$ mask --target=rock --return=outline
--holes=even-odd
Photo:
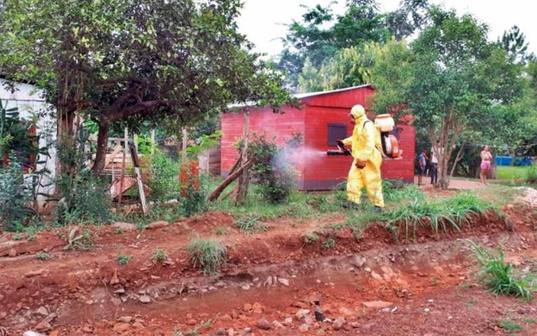
[[[47,331],[51,329],[52,329],[52,327],[47,319],[45,319],[35,326],[35,329],[39,331]]]
[[[284,321],[284,325],[288,325],[286,326],[292,325],[293,321],[293,318],[291,317],[287,317]]]
[[[278,278],[278,282],[283,285],[287,287],[289,286],[289,280],[285,278]]]
[[[117,319],[119,322],[128,323],[132,322],[133,321],[133,317],[129,316],[122,316]]]
[[[243,335],[250,335],[252,333],[252,329],[248,327],[243,330]]]
[[[15,257],[17,256],[17,252],[16,250],[12,248],[13,249],[9,249],[8,254],[9,257]]]
[[[250,289],[250,285],[249,284],[245,284],[240,287],[244,290],[249,290]]]
[[[44,316],[48,316],[49,314],[49,313],[46,307],[42,306],[40,306],[35,312],[36,314]]]
[[[125,289],[121,287],[114,291],[115,294],[121,295],[126,293]]]
[[[142,303],[147,304],[151,302],[151,300],[150,296],[146,295],[143,295],[139,297],[139,301]]]
[[[263,311],[263,306],[259,303],[257,302],[253,304],[252,309],[253,309],[253,313],[257,314],[261,314]]]
[[[23,336],[45,336],[47,335],[38,332],[32,331],[27,331],[23,333]]]
[[[89,334],[93,333],[93,327],[89,325],[85,325],[82,329],[83,332],[86,333],[91,333]]]
[[[393,305],[393,303],[384,301],[367,301],[369,302],[365,302],[361,303],[367,308],[372,309],[380,309],[389,307]]]
[[[235,332],[234,329],[231,328],[227,330],[227,336],[235,336]]]
[[[352,322],[351,325],[352,328],[359,328],[360,326],[361,325],[357,322]]]
[[[305,309],[299,309],[295,315],[298,319],[301,319],[308,315],[310,312],[309,310]]]
[[[33,277],[38,276],[44,273],[45,270],[43,269],[39,269],[41,270],[36,270],[28,272],[25,275],[25,277]]]
[[[358,255],[355,255],[351,258],[350,263],[351,265],[357,268],[360,268],[364,266],[366,261],[366,258]]]
[[[339,330],[344,326],[345,322],[346,322],[344,317],[340,317],[336,318],[333,324],[334,331],[335,330]]]
[[[151,230],[161,228],[169,225],[170,224],[166,221],[155,221],[157,222],[153,222],[146,226],[146,230],[147,229]]]
[[[309,326],[305,324],[303,324],[299,326],[299,330],[301,333],[305,333],[309,331]]]
[[[256,324],[257,328],[264,330],[270,330],[272,327],[271,323],[268,320],[264,319],[259,319]]]
[[[138,228],[137,227],[135,224],[123,222],[114,222],[111,226],[114,228],[124,231],[134,231]]]
[[[118,333],[123,333],[129,330],[130,328],[130,324],[121,322],[120,323],[116,323],[113,328],[114,331]]]
[[[216,335],[219,336],[224,336],[228,335],[228,334],[224,328],[220,328],[216,331]]]
[[[194,319],[190,319],[187,321],[187,325],[191,326],[195,326],[197,323],[198,322]]]
[[[275,320],[272,322],[273,326],[277,329],[281,329],[286,327],[281,323],[278,321]]]
[[[132,326],[137,329],[142,329],[146,326],[142,323],[143,322],[137,321],[133,323]]]
[[[115,285],[120,283],[117,270],[118,269],[114,269],[114,272],[112,277],[110,281],[110,285]]]

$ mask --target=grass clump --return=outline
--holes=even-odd
[[[329,238],[324,241],[323,240],[322,247],[325,249],[331,249],[335,247],[336,243],[336,242],[333,238]]]
[[[500,322],[499,320],[498,326],[505,330],[509,332],[518,331],[522,330],[524,328],[518,324],[510,320],[501,320]]]
[[[450,228],[459,231],[462,225],[471,225],[471,215],[480,215],[489,210],[495,210],[494,206],[490,203],[482,200],[472,193],[460,193],[451,198],[429,201],[418,197],[405,206],[398,207],[383,214],[382,219],[385,220],[389,229],[396,231],[404,227],[407,239],[411,233],[415,236],[417,227],[430,225],[434,233],[438,233],[441,229],[446,233]]]
[[[532,299],[535,286],[529,277],[522,278],[516,275],[513,265],[504,260],[504,254],[501,249],[493,250],[489,250],[472,242],[472,249],[481,268],[480,274],[484,283],[495,295],[509,295],[523,298],[528,300]]]
[[[66,250],[88,250],[93,244],[91,231],[85,230],[81,233],[79,228],[75,227],[69,231],[67,238],[67,245],[63,248]]]
[[[191,257],[191,261],[194,267],[200,268],[206,274],[213,274],[217,273],[226,260],[227,252],[226,247],[222,245],[219,241],[208,239],[204,239],[196,238],[191,241],[188,246],[187,249]]]
[[[219,226],[221,227],[217,227],[214,229],[214,233],[218,236],[223,236],[229,234],[229,230],[228,228],[224,226]]]
[[[263,232],[267,230],[267,229],[266,225],[259,221],[261,220],[255,215],[246,215],[237,219],[235,223],[236,225],[242,232],[249,233]]]
[[[318,240],[319,242],[320,238],[319,235],[314,232],[309,232],[304,235],[304,242],[307,244],[315,244]]]
[[[117,256],[117,260],[118,264],[123,266],[128,264],[132,258],[132,256],[128,255],[120,254]]]
[[[35,256],[37,260],[46,261],[46,260],[50,259],[50,254],[46,252],[38,252]]]
[[[152,261],[155,263],[161,264],[165,262],[168,258],[168,256],[165,250],[158,248],[154,251],[152,258]]]

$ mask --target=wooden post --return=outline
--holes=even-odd
[[[245,169],[243,169],[238,181],[236,199],[235,198],[236,203],[241,204],[245,202],[247,197],[249,180],[249,171],[248,167]],[[241,167],[246,165],[248,161],[249,123],[249,113],[246,111],[244,111],[243,118],[243,142],[241,150],[241,161],[242,159]]]
[[[124,129],[123,149],[122,162],[120,178],[120,186],[118,198],[118,205],[120,206],[122,202],[122,198],[125,174],[126,158],[128,150],[128,128]]]
[[[153,129],[151,131],[151,155],[153,155],[155,151],[156,143],[156,131],[157,130]]]
[[[146,202],[141,173],[140,168],[140,163],[137,151],[135,147],[134,143],[129,143],[130,150],[137,182],[138,186],[140,201],[142,206],[142,210],[144,214],[148,214],[148,207]]]

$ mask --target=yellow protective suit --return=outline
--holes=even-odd
[[[368,120],[364,108],[360,105],[356,105],[351,109],[351,114],[355,121],[355,124],[352,136],[341,141],[345,146],[351,148],[351,153],[354,159],[348,176],[347,187],[347,194],[348,200],[359,205],[362,189],[366,187],[368,198],[377,207],[384,207],[381,172],[382,156],[378,146],[380,140],[378,131],[374,123]],[[365,167],[361,169],[356,166],[357,161],[365,162]]]

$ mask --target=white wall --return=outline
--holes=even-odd
[[[36,89],[33,85],[22,83],[16,83],[14,92],[5,86],[6,82],[4,79],[0,79],[0,101],[5,108],[10,108],[17,107],[21,118],[30,120],[36,118],[37,120],[37,134],[40,135],[39,142],[39,147],[50,146],[49,150],[50,158],[42,155],[38,157],[37,161],[46,161],[46,163],[38,165],[38,170],[44,166],[52,173],[51,178],[54,178],[56,166],[56,149],[55,145],[56,133],[56,124],[55,120],[51,115],[51,107],[46,103],[43,92]],[[40,192],[50,193],[54,190],[50,187],[49,188],[40,190]],[[42,184],[48,184],[52,181],[48,179]],[[40,198],[41,205],[44,198]]]

